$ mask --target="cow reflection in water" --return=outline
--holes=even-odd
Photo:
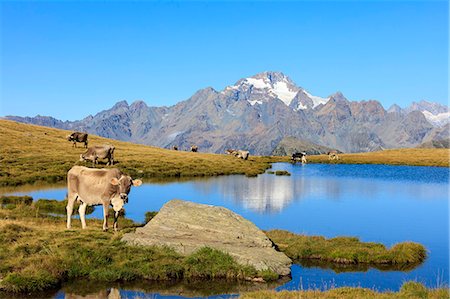
[[[108,290],[101,290],[95,293],[91,293],[86,295],[79,295],[70,293],[66,293],[64,298],[67,299],[121,299],[121,296],[119,290],[115,288],[112,288]]]

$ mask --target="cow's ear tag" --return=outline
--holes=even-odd
[[[111,180],[111,184],[114,185],[119,185],[119,180],[116,178],[112,178]]]
[[[141,185],[142,183],[142,181],[138,179],[136,180],[132,180],[133,184],[133,186],[137,186],[136,187]]]

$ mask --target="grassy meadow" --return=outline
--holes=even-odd
[[[73,165],[85,165],[92,168],[92,162],[79,162],[79,157],[85,150],[81,143],[77,143],[78,148],[72,148],[72,143],[66,140],[66,136],[72,132],[3,120],[0,120],[0,138],[2,142],[0,148],[0,161],[1,165],[0,180],[0,186],[16,186],[37,183],[54,183],[65,181],[67,172]],[[115,148],[115,166],[135,178],[145,178],[195,177],[237,174],[244,174],[250,176],[254,176],[265,171],[275,159],[267,157],[251,157],[246,161],[227,155],[203,153],[195,153],[165,149],[104,138],[89,134],[89,146],[105,144],[113,144]],[[104,164],[100,164],[96,167],[109,167]]]
[[[72,143],[67,141],[66,137],[70,131],[19,123],[0,119],[0,139],[3,141],[0,146],[0,187],[40,183],[56,183],[65,181],[67,171],[74,165],[85,165],[91,167],[92,162],[79,162],[79,157],[85,150],[80,142],[77,149],[72,147]],[[89,135],[89,145],[113,144],[115,148],[115,166],[135,178],[182,178],[239,174],[244,174],[248,176],[255,176],[270,168],[270,162],[286,162],[290,161],[289,157],[273,157],[252,156],[246,161],[224,154],[200,153],[196,153],[166,149],[120,141]],[[341,154],[339,160],[329,161],[326,155],[308,156],[308,163],[330,163],[412,165],[449,167],[450,150],[446,149],[397,149],[369,153]],[[103,161],[96,167],[107,167]]]
[[[65,229],[66,218],[59,204],[52,201],[23,202],[20,198],[9,198],[8,202],[0,205],[0,294],[37,292],[57,288],[64,282],[79,279],[102,282],[130,281],[139,280],[166,281],[176,279],[207,279],[248,280],[259,276],[268,281],[278,279],[278,275],[270,271],[256,271],[253,267],[240,265],[229,255],[220,251],[205,247],[188,256],[182,256],[170,248],[151,246],[129,246],[121,240],[123,234],[143,225],[122,217],[119,220],[120,232],[102,232],[102,219],[87,219],[88,228],[82,231],[79,219],[73,221],[73,229]],[[49,210],[61,215],[48,214]]]
[[[253,267],[240,265],[228,254],[206,247],[186,257],[179,254],[169,248],[153,246],[130,246],[121,241],[123,234],[143,225],[123,217],[119,219],[120,232],[103,232],[101,219],[88,219],[88,229],[81,230],[79,220],[73,220],[73,228],[68,231],[65,227],[66,221],[64,203],[51,200],[42,199],[35,201],[29,196],[1,196],[0,204],[0,294],[12,293],[37,292],[57,288],[64,282],[80,279],[102,282],[123,282],[141,280],[162,281],[186,279],[202,279],[249,280],[259,277],[267,281],[274,281],[278,279],[278,275],[270,271],[256,271]],[[425,249],[419,243],[411,247],[406,243],[401,243],[387,251],[383,245],[374,243],[362,243],[354,238],[336,238],[328,240],[322,237],[305,237],[277,230],[265,232],[278,248],[294,260],[300,257],[307,258],[321,258],[331,263],[386,263],[404,265],[422,261],[425,257]],[[157,212],[146,212],[146,220],[151,219]]]

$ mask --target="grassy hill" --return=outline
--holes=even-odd
[[[20,123],[0,119],[0,186],[16,186],[37,183],[55,183],[64,181],[68,170],[74,165],[85,165],[91,167],[93,163],[87,162],[79,162],[79,157],[85,150],[79,143],[77,148],[72,148],[72,144],[65,139],[69,131]],[[104,138],[90,134],[89,139],[89,145],[113,144],[115,148],[115,166],[133,177],[146,179],[153,178],[190,177],[242,174],[253,176],[263,172],[270,167],[270,162],[289,162],[289,157],[266,157],[252,156],[246,161],[224,154],[197,153],[176,151]],[[450,149],[396,149],[369,153],[341,154],[338,161],[329,161],[327,155],[308,156],[308,163],[336,163],[410,165],[435,166],[449,167]],[[104,163],[96,167],[107,167]]]
[[[79,155],[85,151],[80,142],[77,148],[72,148],[72,143],[66,140],[66,136],[72,132],[64,130],[19,123],[0,119],[0,163],[1,167],[0,176],[0,186],[15,186],[38,182],[44,182],[53,183],[65,180],[67,171],[74,165],[84,165],[92,167],[92,162],[79,162]],[[251,176],[264,172],[270,165],[271,159],[267,157],[251,157],[246,161],[227,155],[185,152],[165,149],[109,139],[93,135],[89,135],[89,145],[113,144],[115,148],[115,166],[135,178],[184,177],[212,176],[230,174],[245,174]],[[100,164],[96,167],[109,167],[104,164]]]

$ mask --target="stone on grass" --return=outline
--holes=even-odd
[[[182,255],[188,255],[203,247],[210,247],[228,253],[240,264],[253,266],[257,270],[270,270],[282,276],[290,274],[291,260],[283,253],[276,250],[270,239],[255,225],[241,216],[223,207],[200,204],[179,200],[171,200],[164,205],[156,216],[142,228],[137,228],[135,232],[125,234],[122,239],[131,245],[145,245],[168,246],[173,248]]]

